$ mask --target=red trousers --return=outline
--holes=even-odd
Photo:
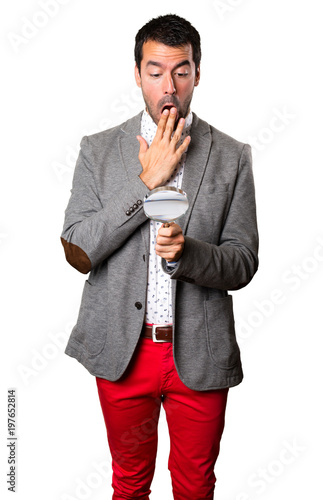
[[[113,383],[101,378],[96,378],[100,401],[107,430],[108,441],[112,458],[112,486],[114,490],[112,500],[131,499],[149,500],[150,487],[154,474],[157,449],[157,428],[161,404],[165,409],[170,438],[170,451],[168,465],[171,475],[174,500],[213,500],[215,482],[214,467],[219,451],[220,441],[224,426],[225,411],[228,389],[201,391],[195,391],[185,386],[178,376],[173,360],[172,343],[155,343],[151,339],[141,337],[129,365],[121,378]]]

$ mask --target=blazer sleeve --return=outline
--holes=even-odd
[[[229,210],[217,245],[195,239],[190,236],[185,236],[184,250],[176,270],[170,273],[171,278],[207,287],[211,287],[224,290],[236,290],[242,288],[250,282],[258,267],[258,235],[256,215],[255,193],[252,166],[251,149],[249,145],[245,144],[242,149],[234,191]],[[166,260],[162,264],[166,272]]]
[[[88,137],[84,137],[81,142],[81,148],[75,169],[70,199],[65,212],[65,219],[61,239],[67,261],[80,272],[86,274],[123,244],[132,233],[147,219],[142,208],[142,201],[148,189],[137,175],[127,179],[121,189],[113,191],[103,206],[97,185],[99,176],[95,175],[98,168],[93,159],[91,144]]]

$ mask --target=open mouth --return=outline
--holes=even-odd
[[[176,107],[175,105],[171,104],[165,104],[162,109],[162,113],[165,109],[168,109],[170,111],[171,108]]]
[[[169,104],[166,104],[162,107],[161,114],[163,113],[165,109],[169,110],[170,113],[171,108],[176,108],[176,113],[175,120],[177,121],[179,117],[178,111],[177,107],[173,104],[167,103]]]

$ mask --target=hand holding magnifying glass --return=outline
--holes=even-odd
[[[167,186],[155,188],[145,196],[143,208],[146,216],[155,221],[164,222],[163,227],[169,228],[170,224],[180,217],[185,214],[189,206],[187,196],[185,192],[178,188]],[[157,245],[156,248],[156,253],[167,260],[169,263],[176,262],[183,249],[182,242],[177,240],[174,246],[167,244],[157,251]],[[174,234],[177,239],[176,230]]]

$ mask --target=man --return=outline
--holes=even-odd
[[[250,148],[215,129],[191,112],[190,105],[194,89],[200,82],[200,34],[185,20],[173,14],[152,19],[137,33],[135,49],[135,79],[143,94],[146,110],[119,126],[82,139],[62,236],[66,259],[81,272],[90,274],[85,284],[79,316],[65,352],[80,361],[96,378],[112,458],[114,499],[149,499],[157,449],[157,426],[161,403],[165,409],[171,442],[168,466],[171,473],[174,499],[179,500],[213,499],[215,481],[214,468],[223,429],[228,388],[239,384],[243,378],[238,345],[235,338],[232,299],[227,290],[236,290],[248,284],[256,271],[258,242]],[[142,201],[149,190],[166,184],[181,188],[188,194],[189,208],[186,214],[168,227],[146,218]]]

